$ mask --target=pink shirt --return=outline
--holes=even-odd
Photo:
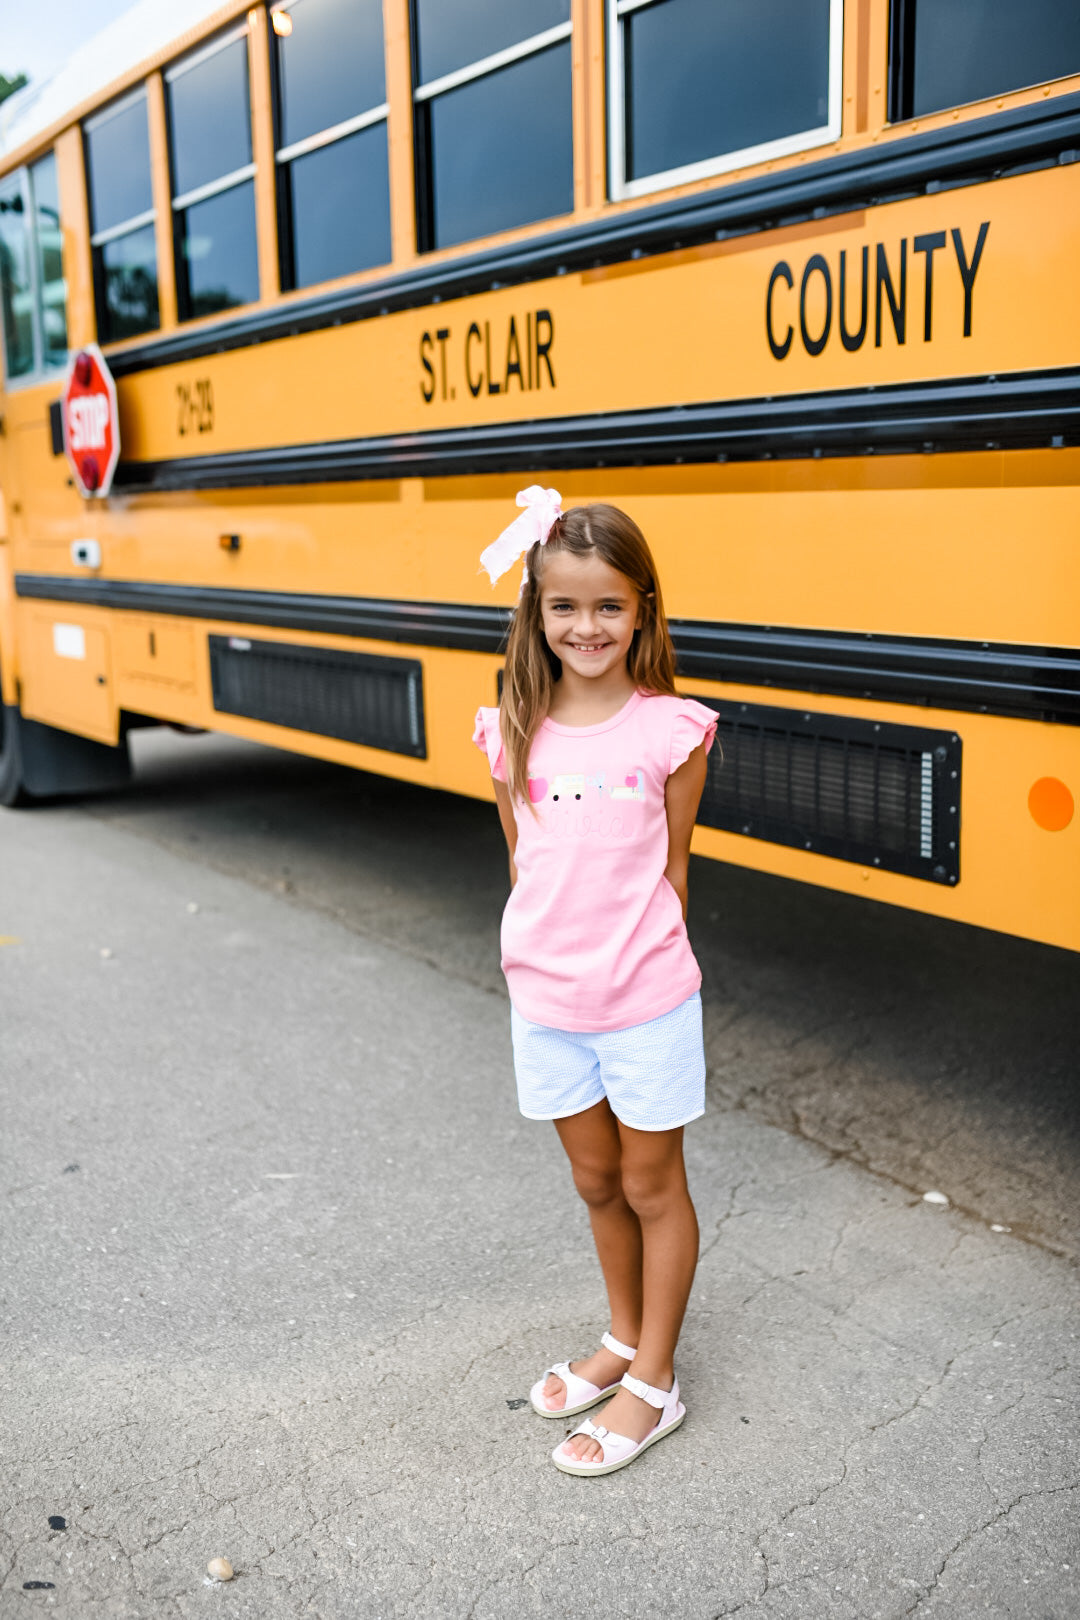
[[[664,874],[668,859],[665,780],[703,740],[711,747],[717,714],[695,700],[638,691],[615,716],[597,726],[571,727],[546,719],[535,736],[529,760],[529,792],[538,815],[515,803],[517,880],[504,911],[501,936],[502,965],[514,1007],[528,1021],[571,1031],[604,1031],[637,1025],[673,1009],[700,988],[701,974],[689,943],[678,896]],[[480,708],[473,740],[487,753],[493,777],[506,779],[497,708]]]

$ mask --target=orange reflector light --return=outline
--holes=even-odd
[[[275,33],[281,37],[288,37],[293,32],[293,20],[289,13],[283,10],[277,10],[272,13],[272,26]]]
[[[1064,830],[1072,820],[1074,809],[1073,795],[1065,783],[1054,777],[1045,777],[1036,781],[1031,787],[1028,798],[1029,811],[1038,826],[1045,830],[1054,832]]]

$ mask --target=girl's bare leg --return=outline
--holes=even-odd
[[[630,1369],[633,1375],[664,1391],[672,1387],[674,1353],[697,1263],[699,1236],[697,1221],[687,1186],[683,1156],[683,1129],[645,1133],[617,1122],[622,1151],[621,1162],[622,1189],[626,1202],[639,1221],[643,1239],[643,1306],[640,1337],[635,1341],[639,1349]],[[658,1421],[659,1410],[621,1388],[604,1409],[600,1422],[612,1432],[641,1440]],[[602,1456],[602,1444],[582,1435],[567,1443],[573,1456],[587,1460]]]
[[[639,1345],[642,1305],[642,1233],[640,1221],[626,1200],[622,1185],[622,1144],[619,1124],[605,1099],[582,1113],[554,1122],[571,1164],[575,1185],[587,1208],[609,1300],[611,1334],[629,1347]],[[573,1371],[601,1388],[620,1378],[630,1364],[602,1346],[595,1354],[571,1364]],[[565,1384],[554,1374],[548,1376],[543,1393],[553,1411],[565,1404]]]

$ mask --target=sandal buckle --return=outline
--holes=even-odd
[[[633,1376],[628,1372],[623,1377],[621,1381],[623,1385],[638,1398],[647,1401],[650,1393],[650,1387],[645,1381]]]

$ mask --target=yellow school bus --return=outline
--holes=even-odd
[[[485,762],[468,741],[475,707],[494,701],[515,579],[491,589],[477,562],[527,482],[625,506],[655,547],[685,689],[719,711],[724,763],[713,762],[693,846],[702,855],[1070,948],[1080,948],[1080,299],[1080,19],[1054,0],[542,0],[285,0],[215,9],[180,0],[76,59],[52,87],[21,92],[0,111],[0,269],[4,362],[0,448],[0,801],[13,805],[124,780],[131,729],[157,722],[218,730],[467,795],[490,794]],[[59,403],[70,356],[97,342],[117,383],[121,452],[109,494],[81,496],[64,455]]]

